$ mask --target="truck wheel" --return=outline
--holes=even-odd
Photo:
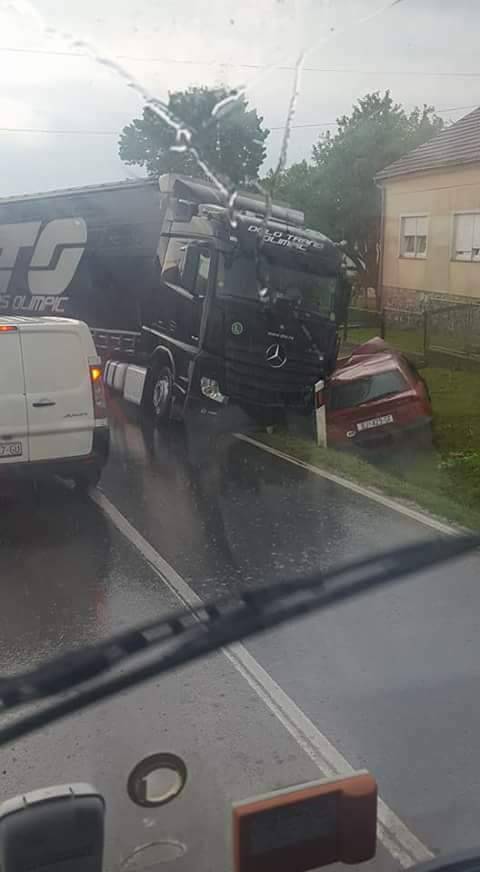
[[[157,423],[165,423],[169,421],[171,411],[173,395],[173,378],[171,370],[167,365],[153,374],[152,383],[151,406],[154,418]]]

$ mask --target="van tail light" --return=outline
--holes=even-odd
[[[0,332],[3,333],[10,332],[14,332],[18,329],[17,328],[16,326],[10,325],[0,324]]]
[[[92,388],[92,394],[94,409],[94,415],[95,419],[103,419],[107,417],[106,404],[106,400],[102,374],[102,367],[95,365],[90,367],[90,376]]]

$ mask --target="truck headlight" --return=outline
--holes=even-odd
[[[227,397],[221,393],[218,382],[214,379],[206,377],[201,377],[200,385],[202,394],[207,398],[222,404],[228,403],[228,397]]]

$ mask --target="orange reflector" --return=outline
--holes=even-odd
[[[92,366],[90,368],[91,379],[93,383],[100,379],[102,375],[102,371],[100,367]]]
[[[17,327],[12,325],[8,325],[0,324],[0,332],[13,332],[17,330]]]
[[[375,780],[367,773],[361,772],[348,777],[323,780],[279,790],[233,805],[234,872],[306,872],[334,863],[357,864],[373,858],[376,850],[377,788]]]

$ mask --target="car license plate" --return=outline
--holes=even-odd
[[[390,414],[360,422],[356,424],[358,432],[371,429],[382,426],[389,423],[393,423],[393,415]]]
[[[5,444],[0,444],[0,458],[5,457],[17,457],[22,455],[22,442],[10,442]]]

